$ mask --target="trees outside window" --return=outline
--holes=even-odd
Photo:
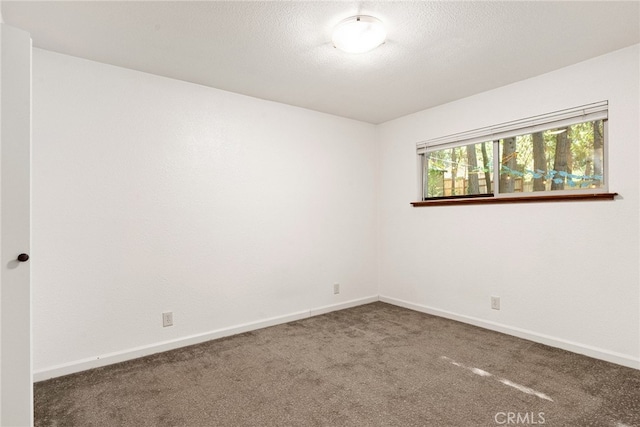
[[[544,191],[577,190],[600,188],[604,187],[603,162],[603,120],[581,123],[500,140],[501,158],[500,193],[526,193]]]
[[[418,153],[421,157],[421,171],[423,179],[422,198],[459,197],[539,194],[545,192],[590,192],[606,189],[605,176],[605,126],[608,116],[608,105],[606,101],[585,106],[442,138],[418,144]]]

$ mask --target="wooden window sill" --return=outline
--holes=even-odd
[[[556,195],[509,197],[493,197],[489,196],[485,197],[463,198],[456,199],[454,198],[446,199],[411,202],[412,207],[442,206],[445,205],[459,205],[482,204],[501,204],[524,203],[554,202],[577,201],[602,200],[613,200],[618,193],[584,193],[580,194],[570,194]]]

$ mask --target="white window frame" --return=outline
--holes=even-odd
[[[425,186],[424,174],[426,158],[428,153],[445,149],[492,141],[493,145],[493,194],[484,197],[504,198],[523,197],[537,197],[543,195],[586,194],[608,192],[608,101],[602,101],[581,106],[483,128],[436,138],[416,143],[417,162],[419,171],[418,176],[418,200],[425,200]],[[499,183],[500,179],[500,158],[499,141],[502,139],[539,132],[580,123],[603,119],[604,126],[603,133],[603,185],[595,189],[583,189],[544,191],[521,193],[500,193]],[[460,198],[469,197],[461,194]]]

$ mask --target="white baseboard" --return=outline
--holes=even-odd
[[[377,302],[379,299],[378,294],[373,296],[367,297],[359,299],[336,304],[329,305],[310,310],[310,316],[315,316],[325,314],[334,311],[342,310],[353,307],[370,303]]]
[[[166,341],[66,363],[34,372],[33,378],[35,382],[109,365],[187,346],[290,322],[378,301],[437,316],[454,320],[566,350],[580,354],[636,369],[640,369],[640,361],[630,356],[609,351],[526,330],[430,307],[394,298],[378,295],[310,309],[221,329]]]
[[[437,316],[454,320],[521,338],[584,355],[609,362],[636,369],[640,369],[640,360],[628,355],[618,353],[598,348],[527,330],[477,318],[458,314],[451,312],[380,295],[379,300],[383,302],[409,309]]]
[[[59,365],[33,372],[33,381],[36,382],[113,364],[183,347],[221,338],[290,322],[322,314],[366,304],[378,301],[378,295],[363,298],[283,315],[212,331],[129,349],[117,352],[79,360]]]

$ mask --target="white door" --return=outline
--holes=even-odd
[[[30,260],[24,261],[24,255],[18,259],[21,254],[29,255],[30,245],[30,160],[31,138],[31,41],[30,34],[0,23],[0,96],[1,100],[0,119],[0,230],[1,234],[0,249],[0,426],[28,426],[33,424],[33,395],[31,357],[31,327]]]

